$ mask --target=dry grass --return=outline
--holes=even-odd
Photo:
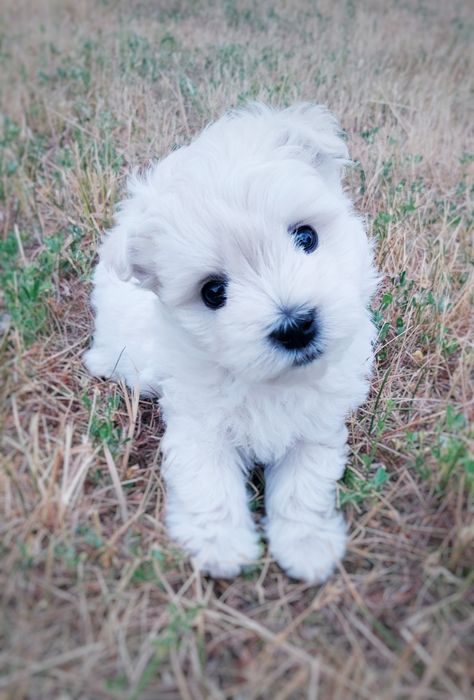
[[[473,157],[472,109],[472,43],[474,13],[468,0],[362,2],[153,0],[2,0],[0,32],[0,86],[4,117],[0,143],[0,278],[5,296],[1,315],[1,420],[4,437],[0,476],[1,546],[0,698],[244,699],[353,698],[449,700],[472,697],[472,573],[474,532],[469,510],[473,491],[471,359],[469,353],[471,294]],[[123,388],[89,379],[80,362],[90,337],[91,317],[87,304],[91,266],[99,234],[108,226],[126,168],[160,155],[186,140],[225,108],[250,98],[285,104],[304,98],[326,102],[342,120],[356,165],[347,180],[360,210],[368,214],[386,283],[373,307],[381,336],[372,397],[350,423],[351,460],[340,494],[352,531],[349,553],[340,572],[321,588],[290,582],[268,557],[232,583],[202,579],[164,533],[158,447],[161,428],[157,406],[128,395]]]

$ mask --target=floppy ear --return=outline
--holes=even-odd
[[[335,118],[328,109],[323,106],[310,103],[301,103],[283,110],[277,114],[282,130],[282,144],[295,148],[299,157],[308,160],[327,179],[337,186],[340,182],[343,168],[346,164],[350,163],[348,151],[340,126]]]
[[[100,250],[100,259],[105,262],[106,266],[113,270],[122,281],[127,281],[133,278],[137,280],[141,286],[157,292],[159,287],[159,283],[156,272],[157,266],[157,248],[156,244],[158,233],[156,222],[147,214],[141,194],[145,185],[132,178],[129,184],[130,198],[120,203],[116,216],[116,225],[107,233]]]

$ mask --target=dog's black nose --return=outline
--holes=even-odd
[[[288,350],[298,350],[306,348],[315,338],[317,332],[316,311],[313,309],[309,311],[299,312],[285,312],[286,317],[283,323],[275,330],[270,334],[270,338],[278,344]]]

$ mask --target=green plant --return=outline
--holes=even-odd
[[[123,442],[121,432],[115,421],[115,415],[120,405],[121,400],[119,395],[113,394],[106,397],[105,401],[100,399],[98,393],[94,393],[92,398],[85,394],[81,397],[83,405],[89,413],[89,422],[88,431],[91,437],[99,443],[104,443],[114,450]]]
[[[61,251],[64,239],[62,234],[56,234],[45,239],[43,248],[29,264],[24,260],[20,252],[20,245],[14,235],[10,234],[5,241],[0,241],[0,283],[3,293],[6,310],[10,317],[13,325],[19,333],[25,345],[30,345],[44,329],[49,313],[49,302],[55,291],[54,284],[54,278],[58,273]]]

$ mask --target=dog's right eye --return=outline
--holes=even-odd
[[[291,230],[290,232],[293,237],[296,246],[304,250],[304,252],[308,254],[314,251],[318,246],[319,240],[317,232],[311,226],[303,224],[305,225],[300,225]]]
[[[215,309],[223,307],[226,302],[226,293],[227,281],[223,278],[213,278],[207,281],[201,288],[201,297],[204,303],[208,308]]]

